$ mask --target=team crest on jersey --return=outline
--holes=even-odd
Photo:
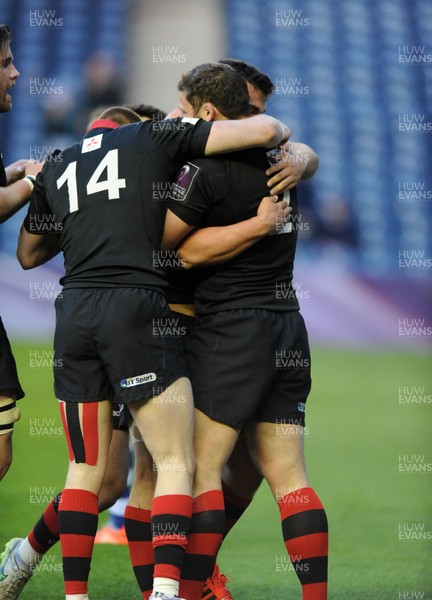
[[[84,139],[82,145],[82,153],[85,153],[93,151],[99,149],[101,146],[103,137],[103,133]]]
[[[189,162],[181,168],[178,172],[176,176],[172,185],[171,191],[171,195],[172,199],[179,201],[184,201],[186,198],[193,185],[193,183],[199,171],[199,167]]]
[[[157,378],[155,372],[151,372],[136,376],[121,380],[120,385],[123,388],[128,388],[144,384],[155,381]]]

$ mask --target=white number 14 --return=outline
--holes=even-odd
[[[88,182],[86,188],[87,195],[89,195],[103,191],[108,191],[108,200],[119,199],[120,195],[119,189],[126,188],[126,179],[118,179],[118,149],[113,149],[108,152],[98,165]],[[69,207],[71,213],[78,210],[78,196],[76,176],[76,169],[77,161],[70,163],[61,177],[57,179],[57,189],[59,189],[67,182],[69,198]],[[107,179],[100,181],[99,179],[106,168],[107,172]]]

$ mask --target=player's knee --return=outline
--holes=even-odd
[[[186,454],[179,452],[171,452],[173,453],[160,454],[156,454],[153,456],[154,468],[157,473],[183,473],[192,479],[195,469],[195,461],[193,455]]]
[[[99,511],[101,512],[113,506],[118,499],[122,496],[127,484],[127,471],[126,474],[121,473],[119,474],[113,474],[113,476],[107,479],[104,479],[102,487],[99,496]]]
[[[253,463],[249,464],[247,467],[239,468],[239,464],[233,464],[227,463],[223,471],[222,478],[223,482],[241,496],[247,498],[252,498],[255,493],[258,489],[263,479],[262,474],[258,471]]]
[[[122,488],[116,485],[113,487],[103,486],[99,496],[98,504],[99,508],[99,513],[113,506],[117,500],[121,497],[125,488],[125,484]]]

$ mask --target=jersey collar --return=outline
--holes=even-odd
[[[94,129],[106,128],[111,129],[115,129],[119,127],[120,127],[120,125],[108,119],[98,119],[92,123],[88,131],[90,131]]]

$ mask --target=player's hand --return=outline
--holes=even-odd
[[[307,161],[304,156],[299,155],[286,151],[287,145],[276,155],[275,164],[266,171],[266,175],[272,177],[268,180],[267,185],[270,189],[270,194],[279,194],[289,190],[297,185],[302,178],[307,166]]]
[[[166,118],[173,118],[184,117],[184,113],[178,108],[175,108],[167,114]]]
[[[22,159],[13,163],[5,168],[6,176],[8,185],[24,177],[25,171],[26,166],[29,161],[26,159]]]
[[[280,230],[280,226],[289,220],[290,213],[292,212],[292,209],[285,200],[279,201],[277,196],[270,196],[268,197],[264,197],[258,208],[257,215],[261,220],[266,230],[266,235],[275,235]]]
[[[44,163],[36,161],[28,161],[26,166],[25,169],[25,175],[30,175],[35,176],[40,172],[42,168]]]

